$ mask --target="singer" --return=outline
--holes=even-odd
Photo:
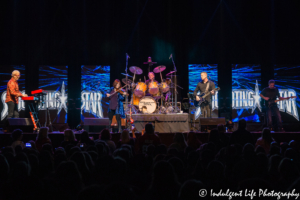
[[[112,132],[111,129],[112,119],[115,114],[118,125],[118,129],[121,134],[122,130],[121,123],[121,118],[125,118],[125,114],[123,104],[124,96],[122,95],[127,95],[127,93],[123,91],[121,91],[121,85],[120,80],[117,79],[113,82],[113,86],[106,95],[106,96],[110,98],[109,103],[108,115],[109,119],[109,128],[110,132]]]

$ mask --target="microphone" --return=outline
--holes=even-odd
[[[170,60],[172,57],[172,53],[169,58]]]
[[[130,58],[128,54],[126,52],[126,57],[129,58]]]

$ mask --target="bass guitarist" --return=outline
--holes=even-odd
[[[275,101],[278,96],[279,101],[280,100],[283,100],[288,99],[290,98],[286,98],[280,97],[279,91],[277,87],[275,87],[275,81],[273,80],[269,80],[268,84],[269,86],[263,89],[260,95],[266,102],[267,112],[266,110],[267,116],[267,125],[271,131],[273,127],[272,124],[272,112],[273,112],[276,118],[278,127],[280,131],[283,131],[282,124],[281,115],[278,107],[276,102]]]
[[[210,95],[208,95],[202,100],[205,100],[200,106],[202,114],[204,115],[204,118],[211,118],[212,106],[212,95],[214,95],[214,92],[215,86],[214,82],[208,79],[207,77],[207,73],[205,72],[201,72],[201,77],[202,81],[198,83],[196,88],[194,91],[194,96],[196,97],[196,101],[200,101],[201,99],[201,97],[197,96],[198,91],[200,91],[201,95],[203,93],[210,92]]]

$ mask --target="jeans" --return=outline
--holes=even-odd
[[[204,118],[211,118],[212,106],[211,102],[204,102],[200,105],[201,109],[201,113],[202,113]]]
[[[120,114],[115,114],[115,110],[110,110],[110,112],[108,112],[109,122],[109,130],[111,129],[111,125],[112,121],[114,115],[116,115],[117,125],[118,123],[118,129],[120,133],[122,130],[121,123],[121,119]]]
[[[277,124],[280,131],[282,128],[282,124],[280,112],[278,106],[277,108],[277,104],[276,106],[272,106],[268,108],[267,109],[267,124],[269,128],[272,128],[272,114],[273,112],[276,118],[277,122]]]
[[[7,118],[19,118],[18,106],[19,105],[11,101],[9,101],[8,103],[7,101],[8,110],[8,114]]]

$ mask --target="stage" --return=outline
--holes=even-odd
[[[278,143],[283,142],[288,142],[292,140],[300,141],[300,132],[274,132],[276,133],[272,133],[272,136]],[[57,148],[64,139],[64,135],[63,132],[51,132],[53,133],[49,133],[49,138],[50,138],[52,142],[53,148]],[[161,140],[161,143],[167,145],[168,147],[171,143],[172,144],[175,133],[157,133]],[[0,133],[0,147],[8,146],[11,145],[12,141],[11,137],[11,133]],[[23,142],[25,143],[32,139],[34,142],[38,134],[34,133],[25,132],[23,135]],[[197,137],[202,143],[206,143],[208,140],[209,133],[205,132],[196,132]],[[113,133],[112,135],[112,139],[115,143],[119,141],[120,137],[120,133]],[[90,137],[93,137],[95,141],[96,140],[99,139],[100,133],[101,132],[90,132]],[[253,135],[255,140],[261,136],[261,132],[251,132]],[[80,132],[74,131],[77,141],[80,140]],[[141,133],[136,133],[137,138],[141,136]],[[185,138],[187,138],[187,132],[182,133],[184,134]],[[230,137],[231,133],[229,132],[230,133],[225,133],[226,135]]]
[[[180,113],[176,114],[132,114],[132,119],[134,120],[134,124],[137,130],[137,131],[141,132],[147,123],[152,123],[154,127],[155,132],[166,133],[182,132],[186,132],[190,130],[189,117],[189,113]],[[103,129],[108,127],[109,122],[108,118],[101,118],[103,119],[95,118],[85,118],[83,125],[84,129],[90,132],[97,132]],[[111,126],[115,128],[117,127],[117,122],[114,116]],[[121,118],[122,127],[125,128],[126,126],[126,120]],[[131,116],[126,115],[128,121]]]
[[[154,130],[155,132],[166,133],[185,132],[190,130],[189,125],[189,117],[188,113],[181,113],[175,114],[177,113],[173,114],[134,114],[131,116],[134,121],[134,124],[137,130],[137,131],[141,132],[147,123],[152,123],[154,126]]]

